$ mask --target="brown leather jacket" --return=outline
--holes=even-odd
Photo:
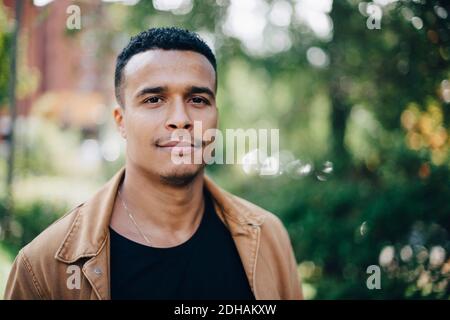
[[[109,224],[116,193],[124,172],[123,167],[111,180],[88,201],[73,209],[50,226],[20,251],[15,260],[6,286],[5,299],[110,299],[109,246],[110,248]],[[296,262],[288,234],[279,219],[273,214],[247,201],[232,195],[221,189],[205,176],[205,186],[212,195],[216,212],[229,229],[237,248],[249,282],[256,299],[302,299],[302,293],[298,275]]]

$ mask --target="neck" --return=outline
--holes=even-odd
[[[191,228],[201,213],[203,208],[203,171],[198,174],[193,180],[186,185],[180,186],[175,186],[164,183],[161,179],[153,177],[139,168],[126,164],[125,177],[121,187],[121,193],[126,202],[129,209],[144,225],[151,225],[163,230],[170,231],[179,231]]]

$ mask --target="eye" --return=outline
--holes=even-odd
[[[153,97],[149,97],[144,100],[143,103],[149,103],[154,104],[158,103],[162,101],[161,97],[155,96],[151,96]]]
[[[204,104],[208,105],[210,104],[208,100],[202,97],[193,97],[192,100],[193,103],[196,104]]]

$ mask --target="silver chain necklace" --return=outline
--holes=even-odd
[[[129,209],[128,208],[120,190],[118,190],[119,197],[124,208],[128,216],[136,228],[138,232],[144,240],[145,240],[147,244],[151,244],[150,240],[148,238],[143,232],[138,225],[133,215]]]

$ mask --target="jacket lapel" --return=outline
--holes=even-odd
[[[84,265],[82,269],[83,273],[91,285],[96,295],[99,300],[107,300],[111,299],[110,290],[110,270],[109,265],[110,261],[109,256],[109,235],[104,243],[105,249],[100,250],[99,254],[93,257],[87,261]]]
[[[55,255],[56,260],[69,264],[73,263],[82,258],[89,258],[84,264],[82,269],[83,273],[91,285],[98,299],[110,299],[110,287],[109,250],[110,246],[109,237],[109,225],[113,207],[118,187],[124,175],[124,168],[122,168],[114,177],[89,200],[78,209],[76,217]]]
[[[255,273],[260,241],[260,227],[264,221],[264,215],[252,212],[237,201],[235,197],[217,186],[212,180],[205,176],[205,186],[211,194],[213,198],[216,212],[221,219],[227,226],[232,236],[234,241],[252,291],[256,299],[259,299],[260,294],[257,290]]]

